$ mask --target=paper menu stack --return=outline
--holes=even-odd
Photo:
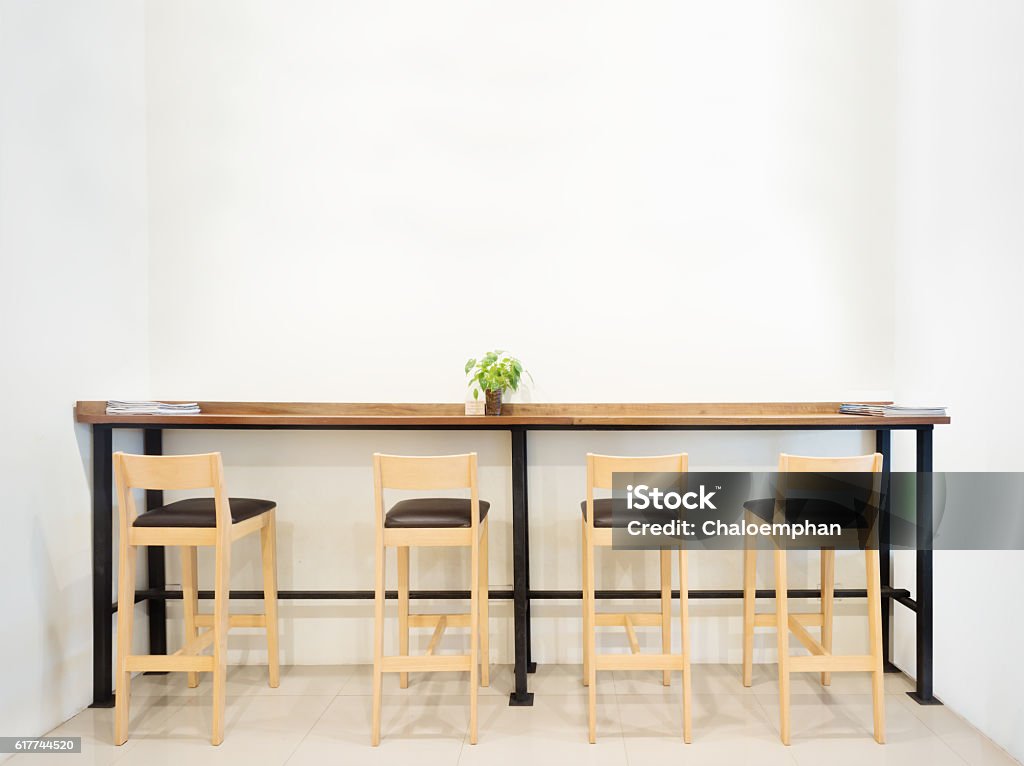
[[[914,406],[887,404],[845,403],[840,405],[840,413],[844,414],[889,417],[946,417],[946,408],[939,406]]]
[[[179,403],[170,403],[151,401],[129,401],[107,400],[106,415],[156,415],[160,416],[175,415],[191,415],[200,413],[200,408],[197,402]]]

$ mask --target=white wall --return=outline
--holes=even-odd
[[[935,467],[939,470],[980,471],[1024,471],[1019,439],[1024,417],[1010,405],[1024,388],[1024,363],[1018,350],[1024,311],[1019,292],[1024,280],[1024,141],[1024,92],[1021,87],[1021,40],[1024,36],[1024,6],[1015,2],[964,3],[927,1],[902,5],[901,65],[904,87],[901,97],[901,248],[895,279],[896,396],[946,403],[953,409],[954,426],[935,430]],[[1024,629],[1017,589],[1024,567],[1024,552],[942,552],[935,555],[935,693],[1020,760],[1024,760],[1024,718],[1017,700],[1024,673],[1005,658],[1018,649]],[[908,455],[899,469],[913,469],[912,456]]]
[[[41,735],[91,702],[92,623],[91,619],[90,450],[87,430],[73,423],[73,402],[79,398],[103,398],[117,391],[133,397],[148,392],[148,311],[142,9],[136,2],[65,3],[0,1],[0,334],[3,348],[0,400],[5,403],[0,461],[5,510],[0,545],[0,611],[4,616],[0,639],[0,735]],[[130,438],[123,446],[138,447]]]
[[[193,2],[151,3],[146,28],[154,391],[161,395],[299,400],[453,401],[462,397],[464,359],[495,345],[516,351],[536,376],[535,399],[548,401],[810,399],[884,393],[891,387],[891,267],[895,221],[894,10],[888,3],[807,3],[798,8],[757,2],[605,4],[434,2]]]
[[[352,401],[458,401],[464,394],[462,363],[493,345],[515,350],[537,378],[529,397],[539,401],[706,401],[885,397],[892,381],[891,276],[896,218],[895,11],[888,3],[813,3],[796,8],[758,3],[481,4],[476,2],[236,3],[206,2],[150,3],[146,20],[153,394],[162,397]],[[417,453],[475,449],[481,453],[483,493],[494,502],[492,583],[511,585],[508,437],[500,434],[244,434],[172,433],[169,451],[224,450],[232,492],[271,496],[281,502],[282,585],[371,587],[370,455],[376,450]],[[773,467],[779,450],[854,453],[874,447],[858,435],[532,435],[533,584],[539,588],[579,588],[578,507],[587,450],[633,453],[688,449],[693,466]],[[293,663],[369,660],[370,604],[288,605],[284,657]],[[542,662],[579,660],[579,604],[539,604],[534,653]],[[701,604],[694,648],[700,660],[739,658],[738,604]],[[650,557],[610,556],[601,574],[606,585],[652,586],[657,572]],[[693,568],[701,585],[739,588],[738,557],[724,553]],[[414,566],[422,584],[465,585],[465,575],[435,551]],[[495,659],[510,658],[508,604],[495,608]],[[863,581],[863,567],[841,568],[840,580]],[[859,643],[864,629],[853,604],[855,631],[841,636]],[[255,585],[255,561],[247,559],[238,568]]]

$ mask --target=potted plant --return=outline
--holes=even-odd
[[[506,390],[514,392],[518,389],[522,375],[525,371],[521,361],[500,350],[487,352],[482,358],[470,358],[465,365],[465,372],[469,377],[469,384],[473,391],[474,399],[478,398],[481,390],[485,395],[485,415],[500,415],[503,392]]]

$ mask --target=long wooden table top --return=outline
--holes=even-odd
[[[746,426],[870,428],[948,424],[950,417],[879,417],[839,414],[839,402],[738,403],[642,403],[504,404],[501,416],[466,416],[463,403],[449,404],[242,402],[200,402],[201,414],[164,416],[142,415],[107,415],[105,401],[79,401],[76,405],[76,420],[81,423],[118,425],[207,426],[343,426],[353,427],[406,426],[488,427],[523,426],[591,427],[598,426],[621,427],[635,426],[742,427]]]

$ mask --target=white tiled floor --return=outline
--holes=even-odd
[[[513,681],[510,666],[493,667],[491,688],[480,690],[479,745],[468,745],[468,677],[461,674],[412,675],[409,690],[399,690],[394,674],[387,677],[383,710],[383,741],[379,748],[370,748],[370,667],[284,667],[279,689],[268,689],[263,667],[232,667],[229,678],[226,738],[220,747],[209,746],[210,683],[207,677],[197,690],[187,689],[184,674],[138,677],[133,684],[131,739],[121,748],[111,745],[113,710],[87,709],[50,733],[84,738],[82,756],[32,754],[14,757],[13,762],[44,766],[51,757],[58,766],[81,762],[103,766],[198,766],[241,763],[251,766],[396,763],[485,765],[568,766],[685,762],[689,764],[836,765],[899,764],[1013,766],[1014,760],[946,707],[919,707],[904,694],[912,684],[897,673],[887,676],[886,713],[888,744],[879,747],[871,737],[870,683],[866,674],[834,674],[831,688],[823,689],[812,674],[794,676],[792,704],[792,747],[778,741],[778,704],[772,666],[757,667],[753,688],[742,688],[738,666],[694,665],[693,744],[681,742],[680,688],[677,674],[671,687],[662,687],[659,673],[604,673],[599,680],[598,744],[589,746],[586,739],[586,691],[580,682],[580,666],[541,666],[530,682],[536,695],[534,707],[510,708],[506,700]]]

